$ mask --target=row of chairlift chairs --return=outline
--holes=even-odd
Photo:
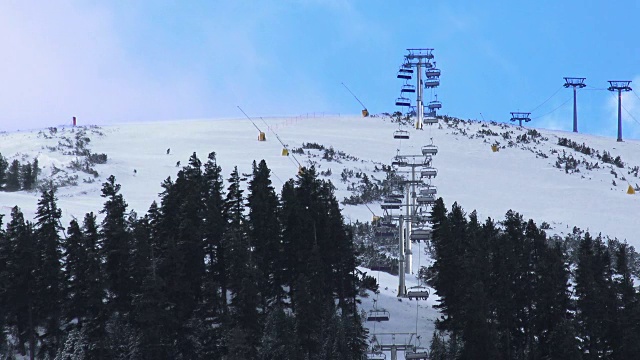
[[[401,93],[400,97],[396,99],[395,106],[411,107],[411,100],[404,95],[416,92],[415,86],[407,83],[412,77],[414,71],[409,64],[403,64],[398,71],[397,78],[405,80],[405,84],[401,87]],[[425,88],[434,88],[439,86],[439,77],[441,73],[440,69],[436,68],[434,63],[428,62],[422,65],[426,67],[425,74],[426,78],[423,82]],[[437,99],[430,102],[427,106],[432,113],[436,110],[441,108],[442,104]]]
[[[429,213],[419,212],[416,216],[416,223],[411,232],[410,241],[429,241],[432,236],[432,230],[427,224],[432,220]],[[386,215],[379,221],[374,233],[375,238],[386,240],[395,238],[398,233],[397,225]],[[431,179],[437,176],[437,169],[431,167],[431,157],[437,154],[438,150],[437,146],[431,144],[422,147],[422,154],[425,158],[424,165],[420,171],[421,178]],[[417,205],[421,208],[434,204],[437,188],[430,184],[426,184],[414,195]],[[400,210],[403,206],[404,194],[391,194],[382,201],[381,208],[386,211],[391,210]],[[374,308],[367,313],[367,321],[374,321],[378,322],[390,320],[390,314],[386,309],[378,308],[374,299]],[[420,285],[408,288],[407,299],[426,300],[429,296],[429,291],[425,286]],[[440,70],[432,67],[426,70],[427,80],[424,87],[434,87],[440,84],[437,78],[440,74]],[[405,359],[428,359],[428,353],[415,348],[405,352]],[[386,360],[386,355],[379,349],[375,349],[367,354],[367,360]],[[399,71],[398,78],[410,80],[413,69],[404,65]],[[394,139],[407,140],[411,137],[409,132],[405,130],[396,130],[393,135]],[[401,167],[407,165],[407,159],[401,156],[395,156],[391,165]],[[437,122],[434,109],[441,109],[441,103],[437,100],[431,102],[428,107],[432,111],[433,119]],[[410,106],[410,100],[401,96],[396,102],[397,106]],[[415,89],[412,85],[404,84],[400,93],[414,93]],[[427,117],[425,123],[428,123]]]

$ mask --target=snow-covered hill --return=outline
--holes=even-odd
[[[523,128],[507,124],[461,121],[453,119],[419,130],[411,130],[410,140],[394,140],[392,134],[400,126],[384,117],[305,117],[269,118],[255,123],[266,132],[267,141],[257,142],[258,132],[247,119],[179,121],[129,124],[100,127],[64,127],[0,134],[0,153],[9,160],[30,161],[36,156],[42,171],[40,178],[73,185],[61,187],[58,193],[59,205],[63,210],[63,224],[90,211],[98,212],[102,208],[101,183],[110,175],[114,175],[130,208],[143,214],[160,191],[160,183],[169,176],[174,177],[179,168],[178,162],[185,163],[194,151],[203,160],[211,150],[216,152],[224,173],[229,174],[235,165],[244,173],[250,172],[252,161],[264,159],[272,170],[274,185],[278,188],[298,171],[297,159],[304,167],[312,164],[335,184],[337,197],[341,199],[351,195],[347,187],[360,179],[348,175],[349,171],[365,173],[375,179],[383,179],[385,174],[379,170],[383,164],[389,165],[396,152],[419,154],[422,145],[434,143],[440,149],[433,163],[439,174],[433,181],[448,207],[456,200],[468,211],[476,209],[480,218],[492,217],[500,220],[508,209],[512,209],[539,223],[548,222],[551,233],[566,234],[575,226],[608,236],[626,240],[637,248],[640,242],[634,217],[640,209],[640,195],[627,195],[628,186],[640,183],[637,167],[640,163],[640,142],[631,140],[619,143],[615,139],[541,129]],[[367,324],[378,333],[418,333],[423,346],[428,345],[437,313],[431,308],[434,298],[418,303],[396,298],[397,278],[388,274],[368,271],[382,284],[377,306],[391,311],[391,322]],[[39,193],[20,191],[11,193],[0,192],[0,213],[8,215],[14,205],[20,206],[27,218],[33,218]],[[83,155],[75,155],[78,139],[83,139],[81,147],[90,153],[107,155],[107,162],[82,170]],[[347,221],[371,221],[372,214],[365,206],[344,206],[343,213]],[[291,150],[310,144],[322,145],[324,149],[304,149],[303,153],[281,156],[283,147],[269,127]],[[428,261],[419,244],[414,244],[414,273]],[[365,311],[373,307],[375,295],[363,299],[362,307]],[[415,274],[407,277],[407,286],[417,285]],[[369,204],[376,214],[382,213],[378,204]],[[559,145],[561,141],[581,150]],[[490,145],[498,145],[499,151],[493,152]]]

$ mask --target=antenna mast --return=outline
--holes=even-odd
[[[632,81],[609,81],[610,85],[608,89],[610,91],[618,91],[618,136],[617,141],[622,142],[622,131],[621,110],[621,95],[622,91],[630,91],[633,89],[629,85]]]
[[[576,88],[582,88],[586,86],[584,82],[586,78],[582,78],[564,77],[565,83],[563,86],[566,88],[571,87],[573,88],[573,132],[578,133],[577,122],[577,109],[576,92]]]

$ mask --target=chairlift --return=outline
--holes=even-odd
[[[438,86],[439,86],[439,79],[436,77],[432,78],[429,78],[424,82],[425,86],[425,88],[434,88]]]
[[[405,352],[405,359],[410,360],[408,359],[415,360],[426,360],[428,359],[428,355],[427,352]]]
[[[387,210],[400,209],[403,200],[391,198],[385,198],[381,206],[382,209]]]
[[[438,147],[434,145],[424,145],[426,146],[422,146],[422,155],[426,156],[429,155],[436,155],[438,151]]]
[[[424,286],[419,285],[417,286],[411,287],[407,292],[407,297],[410,300],[414,299],[419,300],[427,300],[430,294],[429,289]]]
[[[410,135],[408,131],[404,130],[396,130],[393,135],[394,139],[409,139],[410,137]]]
[[[423,119],[423,123],[426,124],[430,125],[437,124],[438,122],[437,116],[436,118],[434,114],[433,116],[430,114],[425,114],[425,118]]]
[[[441,109],[442,107],[442,103],[439,101],[436,100],[434,101],[429,102],[428,107],[430,110]]]
[[[411,100],[407,98],[400,96],[402,97],[397,98],[395,104],[397,106],[404,106],[408,107],[411,106]]]
[[[435,77],[439,77],[441,74],[441,70],[437,68],[433,67],[432,68],[428,68],[425,72],[425,74],[428,78]]]
[[[420,173],[422,178],[433,178],[437,176],[437,169],[428,167],[429,168],[422,168]]]
[[[427,241],[431,240],[433,230],[429,228],[415,228],[417,229],[412,229],[410,236],[411,241]]]
[[[401,89],[401,93],[415,93],[415,86],[410,84],[404,84]]]
[[[435,196],[431,195],[420,195],[416,197],[416,202],[420,205],[431,205],[435,204]]]
[[[379,351],[371,351],[366,354],[367,357],[365,358],[368,360],[386,360],[386,356],[383,352]]]
[[[437,188],[434,186],[428,186],[425,188],[420,189],[419,193],[424,196],[431,195],[435,195],[437,192]]]
[[[402,68],[398,71],[397,78],[407,80],[413,79],[412,78],[413,69],[408,69]]]
[[[432,218],[430,214],[418,214],[416,217],[417,223],[430,223],[432,222]]]
[[[387,311],[383,309],[373,309],[368,311],[367,317],[367,321],[375,321],[379,322],[384,321],[389,321],[390,317],[390,313]]]
[[[390,229],[397,229],[397,224],[389,220],[383,219],[381,219],[379,223],[379,228]]]
[[[389,229],[377,229],[375,230],[374,231],[374,237],[383,240],[396,238],[395,237],[396,232]]]

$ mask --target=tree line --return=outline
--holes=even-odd
[[[28,162],[21,164],[19,160],[15,159],[10,162],[0,154],[0,191],[8,191],[31,190],[36,188],[38,177],[40,171],[37,158],[34,158],[33,162]]]
[[[92,211],[63,228],[54,188],[43,191],[34,221],[26,220],[18,207],[13,208],[5,230],[0,228],[0,358],[14,358],[18,355],[36,359],[360,359],[366,350],[366,335],[357,308],[357,295],[362,284],[356,269],[356,256],[350,230],[344,223],[331,183],[318,179],[312,167],[284,184],[279,195],[275,192],[266,162],[254,163],[252,174],[242,175],[235,167],[225,182],[214,152],[202,163],[194,153],[174,179],[167,178],[161,185],[160,201],[152,203],[146,214],[140,216],[129,208],[113,175],[102,184],[101,195],[105,201],[99,217]]]
[[[463,359],[628,359],[637,358],[640,353],[640,296],[634,286],[635,250],[627,244],[616,241],[606,242],[600,237],[576,230],[565,238],[550,237],[531,220],[525,221],[521,215],[512,211],[507,212],[505,219],[499,224],[489,218],[482,224],[474,211],[468,216],[456,202],[449,212],[440,198],[433,208],[434,231],[431,246],[434,263],[421,271],[421,276],[436,290],[439,300],[436,306],[443,315],[436,322],[436,330],[431,345],[431,360]]]

